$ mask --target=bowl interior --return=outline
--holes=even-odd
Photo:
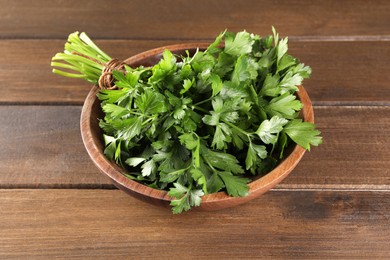
[[[81,131],[83,140],[88,153],[95,164],[103,173],[110,177],[115,185],[136,198],[155,204],[168,206],[172,198],[168,196],[167,191],[153,189],[147,186],[143,185],[124,176],[125,170],[106,158],[103,153],[104,149],[103,133],[99,125],[98,119],[105,117],[100,106],[100,102],[96,96],[99,90],[95,85],[91,90],[86,99],[83,108],[81,118]],[[243,203],[259,196],[273,187],[288,175],[301,159],[305,151],[303,148],[297,145],[292,145],[285,151],[285,156],[272,171],[265,175],[256,177],[249,185],[249,195],[245,197],[232,197],[223,192],[214,193],[203,196],[201,206],[196,208],[203,210],[214,210],[229,207]],[[170,49],[174,54],[185,55],[185,50],[189,50],[190,54],[194,54],[198,48],[205,48],[207,44],[181,44],[154,49],[143,53],[141,53],[124,61],[132,67],[142,66],[151,66],[157,63],[162,57],[162,52],[166,49]],[[304,106],[301,112],[301,118],[307,122],[314,122],[314,118],[312,106],[309,98],[304,88],[300,86],[296,96],[300,99]]]

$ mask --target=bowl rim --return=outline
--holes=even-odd
[[[98,169],[113,180],[115,184],[119,184],[119,188],[127,190],[129,189],[139,197],[146,196],[153,199],[168,202],[174,199],[168,195],[168,191],[155,189],[130,179],[123,175],[123,169],[111,161],[106,158],[103,152],[94,141],[93,135],[91,129],[92,120],[99,120],[96,118],[91,118],[92,110],[96,102],[100,103],[96,95],[99,91],[99,87],[94,85],[85,99],[81,114],[80,123],[81,134],[84,145],[90,157]],[[233,197],[222,191],[202,196],[202,202],[200,207],[212,207],[217,203],[223,201],[236,201],[235,204],[240,204],[257,197],[272,188],[286,177],[296,166],[302,158],[306,150],[299,145],[295,144],[290,154],[283,159],[273,170],[261,177],[249,183],[249,194],[245,197]],[[210,44],[202,43],[184,43],[164,46],[146,51],[133,56],[125,60],[126,63],[132,64],[149,57],[159,55],[166,49],[173,51],[182,51],[190,49],[205,48]],[[300,112],[302,121],[314,123],[314,114],[312,104],[307,92],[303,86],[298,86],[297,96],[304,106]]]

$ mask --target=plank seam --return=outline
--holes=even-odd
[[[390,35],[357,35],[347,36],[343,35],[335,36],[307,36],[281,35],[281,37],[288,37],[289,41],[302,42],[359,42],[386,41],[390,41]],[[215,40],[215,38],[182,38],[178,37],[162,38],[132,37],[123,37],[119,38],[107,37],[94,37],[94,41],[104,40],[115,41],[183,41],[187,42],[194,41],[200,41],[211,42]],[[58,40],[65,41],[68,35],[64,35],[64,37],[35,37],[0,37],[0,41],[15,40],[23,40],[21,41],[30,40],[35,41],[46,40]]]
[[[298,188],[290,187],[277,187],[269,190],[275,192],[300,191],[304,192],[319,191],[326,191],[349,192],[365,192],[369,191],[376,192],[390,192],[390,185],[371,185],[367,187],[341,187],[344,185],[335,185],[332,187],[296,187]],[[86,190],[120,190],[113,185],[109,184],[100,184],[96,185],[92,184],[72,185],[32,185],[27,184],[23,185],[13,185],[15,186],[0,185],[0,190],[21,190],[25,189],[38,190],[43,190],[50,189],[57,190],[61,189],[68,190],[75,190],[79,189]],[[358,185],[350,185],[353,186],[360,186]]]
[[[314,107],[320,109],[332,107],[335,108],[339,107],[342,108],[385,108],[390,107],[390,102],[358,102],[354,103],[348,102],[320,102],[312,101]],[[0,106],[56,106],[70,106],[68,107],[77,106],[83,106],[83,102],[37,102],[33,101],[29,102],[6,102],[2,101],[4,102],[0,102]]]

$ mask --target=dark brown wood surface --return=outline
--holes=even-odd
[[[388,192],[354,191],[272,191],[244,205],[215,212],[190,212],[180,215],[172,215],[169,210],[147,205],[130,197],[118,190],[1,190],[0,195],[0,227],[2,231],[0,238],[0,259],[52,259],[56,258],[85,259],[127,259],[131,258],[178,259],[247,259],[251,258],[280,259],[388,259],[388,238],[390,230],[390,197]]]
[[[224,1],[212,0],[184,1],[180,0],[170,1],[153,0],[149,1],[137,0],[129,1],[123,0],[117,1],[113,4],[103,0],[85,1],[69,0],[71,1],[51,0],[30,1],[26,0],[12,1],[0,0],[0,25],[0,34],[2,38],[61,38],[73,30],[88,31],[93,37],[102,38],[153,39],[210,39],[220,32],[227,28],[233,31],[239,31],[245,29],[251,32],[261,34],[268,34],[272,25],[286,35],[311,37],[326,36],[354,37],[355,36],[388,37],[390,20],[389,16],[390,8],[386,0],[378,0],[374,2],[364,0],[328,1],[319,1],[315,3],[309,0],[297,1],[282,0],[277,2],[270,0],[263,1],[243,0],[239,1],[233,0]]]
[[[213,259],[229,258],[240,259],[254,258],[273,259],[390,259],[390,72],[390,2],[385,0],[371,1],[356,0],[340,1],[215,1],[94,1],[26,0],[12,1],[0,0],[0,259],[52,259],[56,258],[89,259],[169,258],[174,259],[202,258]],[[295,170],[273,190],[242,206],[215,212],[190,212],[175,217],[168,210],[143,203],[116,189],[106,177],[100,174],[89,158],[82,144],[79,126],[81,106],[90,88],[89,84],[78,80],[62,78],[51,73],[50,60],[55,53],[61,51],[68,34],[76,30],[85,31],[111,56],[122,59],[152,48],[184,42],[208,42],[226,28],[233,31],[247,30],[254,33],[269,34],[273,24],[282,36],[289,36],[290,52],[312,67],[313,75],[304,84],[314,104],[315,120],[324,137],[324,143],[306,154]]]
[[[289,46],[291,54],[297,57],[303,62],[310,65],[313,70],[313,75],[304,84],[314,104],[364,104],[389,105],[390,89],[388,85],[390,81],[390,73],[388,73],[388,66],[390,54],[390,46],[389,41],[331,41],[327,42],[321,41],[297,41],[291,40]],[[0,97],[0,103],[49,104],[82,104],[91,86],[86,82],[75,79],[64,78],[51,73],[50,60],[55,53],[62,51],[67,35],[64,35],[62,40],[33,40],[29,41],[21,40],[6,40],[0,41],[0,74],[2,90]],[[124,59],[143,51],[171,44],[180,43],[180,41],[166,40],[146,41],[142,40],[101,40],[96,42],[112,57]]]

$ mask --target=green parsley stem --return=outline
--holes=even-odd
[[[178,174],[178,175],[190,169],[192,166],[193,165],[189,164],[190,165],[185,168],[180,169],[172,172],[169,172],[170,175],[173,175]]]
[[[147,124],[155,118],[148,118],[148,119],[142,122],[142,126],[146,125]]]
[[[258,95],[252,84],[250,84],[249,87],[250,93],[251,91],[252,100],[257,106],[259,103],[258,99]]]
[[[207,164],[211,169],[213,172],[217,172],[217,170],[213,167],[211,163],[208,159],[207,156],[203,156],[202,154],[202,157]]]
[[[127,113],[140,116],[144,116],[144,114],[137,112],[131,111],[131,110]]]
[[[211,98],[206,99],[195,104],[194,105],[194,106],[198,106],[202,104],[206,103],[212,100],[213,98],[214,97],[209,97]]]
[[[67,77],[78,78],[83,78],[92,83],[96,84],[102,72],[104,66],[111,58],[94,44],[92,40],[84,33],[75,32],[69,35],[67,43],[65,45],[63,53],[57,53],[52,59],[51,66],[60,68],[58,69],[53,69],[53,73]],[[63,71],[62,69],[74,71],[78,73],[72,73],[68,71]]]
[[[210,111],[207,110],[201,107],[194,105],[193,104],[192,109],[196,109],[205,113],[209,114]]]
[[[248,136],[249,139],[251,137],[249,136],[253,133],[249,133],[233,124],[234,123],[227,122],[229,121],[221,120],[228,125],[232,128],[233,128],[238,131]]]
[[[270,152],[270,155],[272,155],[276,146],[276,142],[272,144],[272,148]],[[279,133],[277,133],[277,140],[279,140]]]
[[[230,126],[232,128],[233,128],[239,132],[240,132],[245,135],[247,136],[249,143],[251,143],[251,136],[253,136],[253,133],[246,132],[246,131],[242,129],[231,123],[224,120],[223,121],[223,122]]]
[[[53,73],[63,76],[73,78],[84,78],[84,75],[80,74],[70,73],[55,69],[53,69]]]
[[[77,70],[77,67],[73,66],[75,65],[68,64],[57,62],[51,62],[51,64],[50,65],[54,67],[59,67],[72,70]]]

